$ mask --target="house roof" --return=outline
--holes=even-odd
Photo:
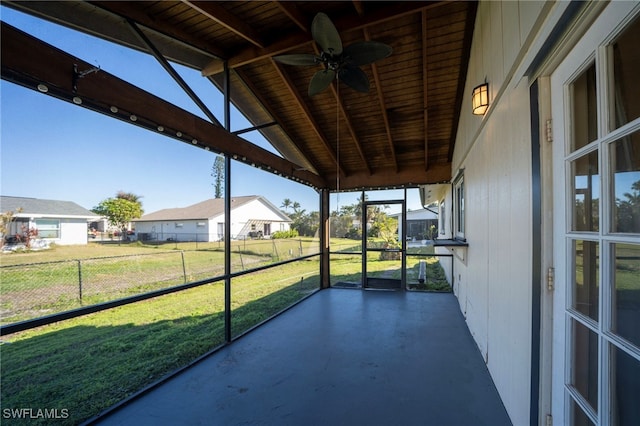
[[[24,197],[0,196],[0,208],[1,212],[14,211],[14,217],[50,217],[95,219],[101,217],[92,212],[71,201],[41,199]],[[20,208],[21,212],[17,212]]]
[[[186,207],[164,209],[144,215],[140,218],[133,221],[135,222],[163,221],[168,220],[207,220],[217,216],[224,215],[224,198],[209,199]],[[254,195],[249,196],[240,196],[231,198],[231,211],[254,200],[259,200],[280,215],[281,215],[284,221],[289,221],[291,220],[276,207],[262,196]]]
[[[165,135],[199,147],[232,156],[237,160],[321,189],[340,190],[413,186],[450,180],[452,155],[464,91],[477,3],[472,1],[171,1],[47,1],[43,2],[4,0],[5,5],[156,56],[162,61],[171,60],[199,71],[220,89],[224,86],[225,67],[229,72],[229,98],[254,127],[231,132],[222,127],[222,117],[199,118],[114,76],[117,70],[104,70],[86,75],[77,86],[71,70],[92,70],[91,58],[75,58],[3,23],[2,27],[2,78],[35,90],[45,84],[48,95],[70,102],[76,97],[82,98],[82,106],[127,122],[132,114],[138,117],[134,124],[158,133],[160,127]],[[311,32],[311,22],[320,11],[333,21],[344,46],[372,39],[387,44],[394,50],[389,57],[361,67],[370,82],[370,91],[362,94],[334,81],[328,89],[314,96],[308,96],[308,83],[321,66],[298,67],[279,63],[272,57],[284,54],[320,54]],[[253,145],[239,135],[252,129],[257,130],[273,145],[279,155]]]

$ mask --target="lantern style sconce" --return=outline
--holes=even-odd
[[[472,113],[475,115],[484,115],[489,105],[488,88],[488,83],[484,83],[479,85],[473,89],[472,96]]]

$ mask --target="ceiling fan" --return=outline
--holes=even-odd
[[[342,42],[339,34],[329,17],[323,13],[318,13],[313,20],[311,28],[312,37],[321,49],[320,56],[309,54],[290,54],[276,56],[272,58],[280,63],[297,66],[311,66],[323,63],[324,69],[315,73],[310,82],[308,90],[309,96],[314,96],[327,88],[336,77],[354,90],[365,93],[369,91],[369,80],[365,72],[358,67],[369,64],[389,56],[392,52],[392,48],[386,44],[374,41],[365,41],[353,43],[343,49]]]

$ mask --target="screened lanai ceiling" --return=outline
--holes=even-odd
[[[3,1],[4,5],[86,32],[198,70],[222,90],[228,89],[229,99],[280,153],[279,157],[242,139],[242,133],[226,131],[223,117],[214,117],[204,105],[208,120],[201,119],[109,74],[107,70],[83,74],[94,66],[2,23],[2,78],[59,98],[86,107],[212,151],[231,155],[235,159],[316,187],[344,190],[399,187],[448,181],[451,177],[451,163],[476,11],[476,2],[440,1],[417,2],[346,1],[122,1],[25,2]],[[310,80],[323,65],[304,67],[283,64],[273,59],[276,55],[300,53],[321,53],[312,37],[311,23],[318,12],[326,14],[334,24],[345,46],[368,39],[384,43],[393,49],[391,56],[362,67],[370,82],[370,90],[364,94],[334,81],[327,90],[310,97],[307,92]]]

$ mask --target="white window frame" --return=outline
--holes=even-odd
[[[59,219],[35,219],[34,223],[35,227],[38,232],[38,237],[45,239],[61,239],[61,227]],[[42,236],[43,233],[49,233],[51,232],[55,232],[56,236]],[[44,223],[45,221],[47,226],[41,227]],[[54,227],[48,227],[50,226],[56,226]]]
[[[465,195],[464,174],[464,170],[461,170],[453,181],[453,203],[454,205],[453,230],[454,237],[459,240],[466,241],[465,232],[466,219],[465,212],[466,212],[465,205]]]

